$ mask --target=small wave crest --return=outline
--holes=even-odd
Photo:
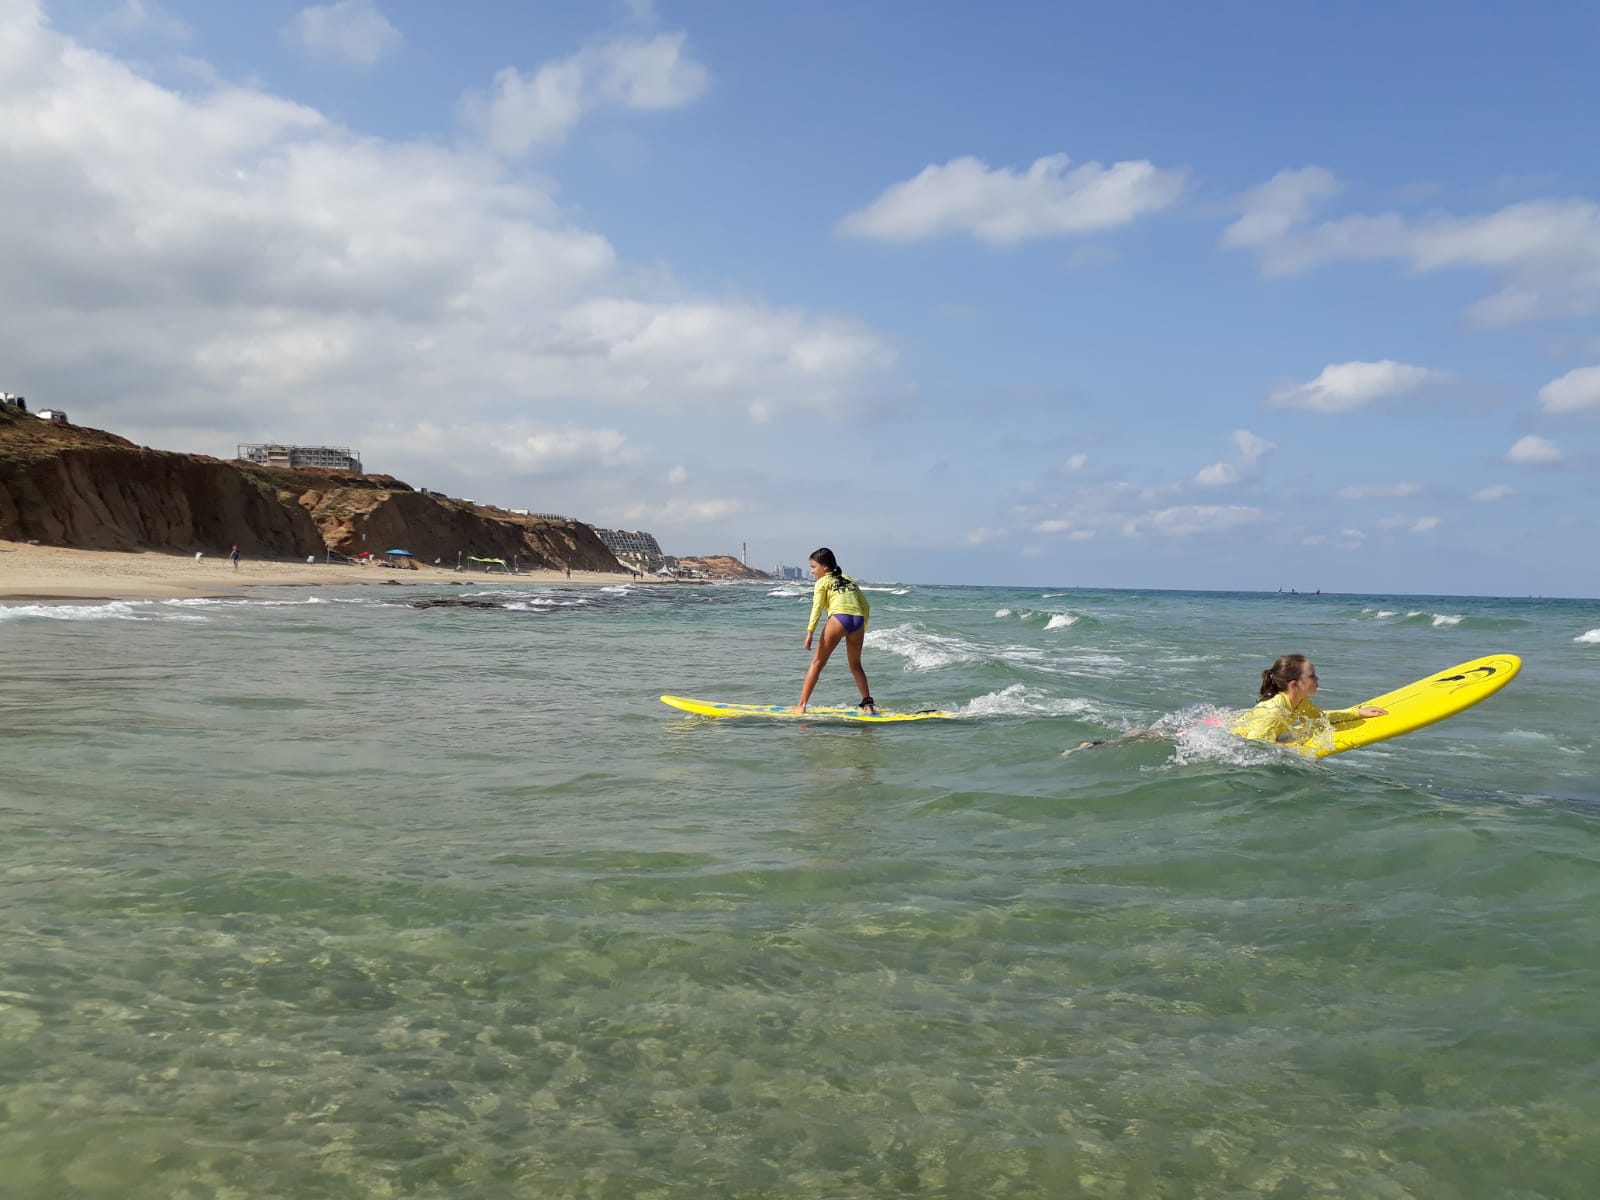
[[[1020,684],[1012,684],[999,691],[974,698],[954,710],[958,717],[1035,716],[1080,718],[1095,721],[1105,721],[1105,710],[1090,700],[1071,697],[1053,697],[1043,690]]]
[[[769,597],[778,598],[797,598],[811,594],[803,590],[788,588],[778,588],[765,594]]]
[[[569,608],[585,606],[591,603],[589,599],[584,597],[556,597],[536,596],[508,601],[501,606],[508,611],[542,611],[555,608]]]
[[[1044,620],[1044,630],[1067,628],[1089,619],[1082,614],[1069,611],[1063,612],[1030,610],[1026,609],[1018,610],[1004,607],[997,610],[994,614],[995,619],[1002,620],[1013,618],[1026,623]]]
[[[935,633],[920,624],[914,623],[868,632],[866,641],[873,649],[904,657],[912,670],[926,671],[959,664],[990,662],[992,655],[979,646],[957,637]]]
[[[97,604],[34,604],[0,605],[0,620],[39,619],[62,621],[92,621],[115,620],[146,621],[154,620],[175,621],[205,621],[206,617],[196,614],[157,611],[152,602],[111,601]]]
[[[865,592],[878,592],[901,596],[909,594],[911,588],[898,587],[860,585],[861,590]]]
[[[1596,628],[1579,635],[1572,640],[1576,643],[1587,644],[1600,644],[1600,628]]]
[[[1475,616],[1462,613],[1441,613],[1418,609],[1403,611],[1395,609],[1365,608],[1359,612],[1358,619],[1367,619],[1402,625],[1447,629],[1459,628],[1485,630],[1518,628],[1529,624],[1524,619],[1512,618]]]

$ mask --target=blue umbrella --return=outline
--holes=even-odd
[[[408,556],[408,557],[413,556],[409,551],[401,549],[392,549],[384,552],[389,555]]]

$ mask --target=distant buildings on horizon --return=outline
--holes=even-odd
[[[346,447],[308,446],[269,443],[265,444],[239,444],[237,456],[239,460],[266,466],[299,468],[303,467],[346,470],[364,474],[359,454]]]

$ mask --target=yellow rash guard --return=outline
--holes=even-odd
[[[829,616],[839,614],[860,616],[865,621],[870,615],[870,605],[866,597],[854,580],[847,576],[836,576],[830,573],[819,578],[814,585],[814,598],[806,634],[811,634],[825,613]]]
[[[1325,718],[1335,728],[1360,719],[1357,709],[1334,710],[1325,713],[1307,699],[1301,701],[1297,706],[1291,707],[1286,693],[1279,694],[1259,703],[1246,713],[1232,729],[1233,734],[1247,738],[1279,742],[1294,741],[1310,731],[1306,727],[1312,722]]]

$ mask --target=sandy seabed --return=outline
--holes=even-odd
[[[94,551],[0,541],[0,601],[68,599],[158,599],[229,596],[255,586],[401,585],[438,585],[450,582],[469,582],[509,586],[570,581],[565,571],[529,570],[513,576],[497,569],[491,573],[419,564],[415,571],[313,561],[265,561],[242,558],[236,570],[225,555],[196,557],[153,552]],[[619,583],[632,577],[626,574],[573,571],[570,582]]]

